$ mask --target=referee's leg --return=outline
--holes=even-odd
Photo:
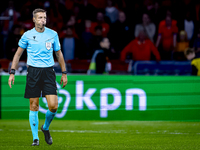
[[[33,138],[33,142],[32,146],[36,146],[39,145],[38,129],[39,120],[38,119],[39,102],[39,98],[29,98],[30,104],[29,120],[32,132]]]
[[[53,141],[52,142],[52,138],[49,131],[49,127],[53,119],[56,114],[58,106],[58,100],[57,95],[45,95],[46,99],[47,99],[48,107],[49,109],[47,111],[44,125],[42,125],[41,130],[43,131],[45,138],[45,142],[46,140],[47,144],[51,145]]]
[[[58,105],[58,100],[57,95],[45,95],[45,96],[47,100],[49,110],[54,113],[57,111]]]
[[[58,102],[57,95],[45,95],[45,96],[47,100],[48,106],[48,110],[47,110],[45,122],[43,128],[45,130],[49,130],[49,127],[51,122],[56,114],[58,106]]]

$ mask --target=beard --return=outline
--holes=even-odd
[[[43,23],[39,26],[43,27],[47,24],[45,23]]]
[[[43,23],[42,25],[43,27],[46,26],[46,23]]]
[[[44,31],[44,30],[46,23],[41,23],[43,24],[37,23],[39,24],[35,24],[35,28],[36,28],[40,31],[38,32],[43,31]]]
[[[38,22],[37,27],[42,28],[47,24],[45,23],[39,23]]]

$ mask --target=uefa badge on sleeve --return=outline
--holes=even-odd
[[[46,46],[47,50],[50,50],[52,45],[52,43],[50,42],[46,42]]]

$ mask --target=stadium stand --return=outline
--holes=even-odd
[[[20,0],[21,4],[14,0],[10,0],[0,6],[0,49],[0,61],[1,69],[8,73],[10,60],[12,61],[13,56],[17,49],[19,39],[26,31],[34,27],[32,20],[32,11],[36,8],[44,8],[47,12],[47,27],[57,31],[60,39],[61,49],[65,55],[67,50],[64,46],[64,39],[75,37],[79,43],[72,44],[72,49],[76,48],[78,55],[74,55],[74,59],[70,60],[66,59],[67,68],[69,73],[77,73],[86,74],[93,54],[98,47],[99,40],[104,36],[109,38],[111,46],[109,53],[109,60],[111,63],[111,70],[108,74],[122,74],[145,75],[191,75],[191,68],[190,61],[186,61],[185,56],[178,54],[177,58],[181,58],[181,60],[172,58],[170,54],[178,50],[180,39],[179,35],[180,31],[186,32],[188,45],[195,50],[196,56],[199,57],[200,45],[200,31],[199,27],[200,21],[199,17],[200,11],[200,6],[199,1],[191,0],[187,1],[183,0],[178,1],[168,0],[164,0],[160,1],[156,0],[137,0],[133,1],[127,0],[100,0],[96,1],[88,0],[70,0],[54,1],[48,0],[44,1],[34,0]],[[155,24],[155,34],[151,38],[151,39],[161,55],[166,55],[163,50],[166,48],[162,43],[163,38],[160,45],[156,43],[159,34],[164,34],[161,36],[165,37],[165,34],[158,31],[161,24],[164,27],[177,26],[177,31],[169,35],[173,35],[173,43],[169,50],[169,57],[165,62],[161,56],[161,62],[154,62],[154,57],[149,61],[140,61],[132,60],[133,63],[129,63],[127,60],[123,61],[119,60],[121,52],[126,45],[131,41],[138,38],[134,36],[134,32],[138,24],[142,25],[146,24],[145,31],[148,31],[148,25],[153,24]],[[113,21],[109,18],[113,18],[112,13],[113,8],[119,12],[118,17]],[[96,32],[94,33],[92,29],[95,22],[100,26]],[[70,35],[66,34],[66,29],[70,26],[74,34]],[[58,64],[56,61],[54,68],[57,73],[61,72]],[[20,61],[26,61],[26,53],[24,53]],[[109,28],[105,28],[102,23],[108,24]],[[107,35],[103,35],[106,29],[108,31]],[[146,20],[143,14],[147,14]],[[150,38],[148,33],[146,38]],[[178,34],[175,39],[174,34]],[[109,15],[105,12],[109,11]],[[165,20],[167,16],[169,20]],[[90,35],[88,37],[83,35]],[[26,66],[22,69],[25,70]],[[167,42],[172,42],[171,40]]]

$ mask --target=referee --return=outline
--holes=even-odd
[[[39,146],[38,127],[39,122],[38,119],[39,102],[39,98],[42,94],[42,97],[46,97],[48,104],[48,109],[47,111],[44,125],[41,126],[41,129],[44,134],[46,143],[50,145],[52,144],[52,138],[49,131],[49,127],[51,122],[56,114],[58,106],[56,79],[55,73],[53,68],[54,62],[53,55],[53,51],[55,51],[57,59],[60,65],[62,71],[61,84],[63,83],[63,87],[65,87],[67,83],[67,74],[65,64],[62,53],[60,49],[60,45],[58,36],[57,32],[45,27],[46,23],[46,11],[42,9],[35,9],[33,12],[33,22],[35,23],[35,27],[33,29],[29,30],[23,34],[18,44],[19,46],[14,56],[10,72],[8,83],[11,88],[14,83],[15,70],[18,66],[19,60],[24,50],[27,49],[27,63],[28,67],[27,72],[27,79],[25,93],[24,97],[29,99],[30,105],[29,120],[32,132],[33,137],[33,141],[32,146]]]

